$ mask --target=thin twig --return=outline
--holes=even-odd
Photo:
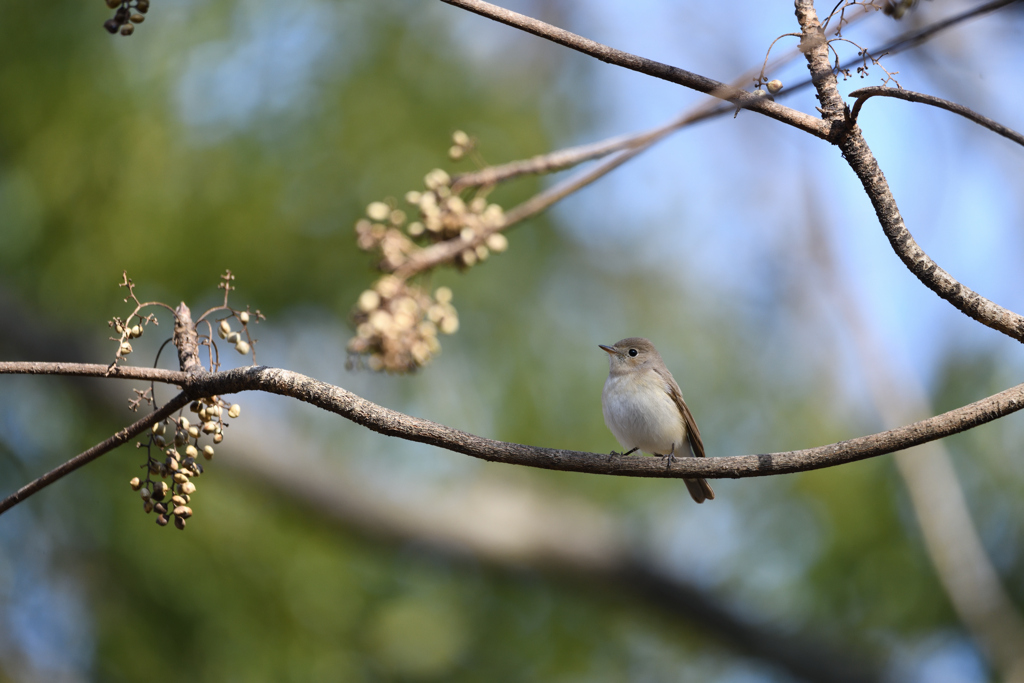
[[[932,106],[952,112],[968,119],[990,130],[1019,144],[1024,146],[1024,135],[1013,130],[962,105],[933,96],[901,89],[895,89],[882,86],[864,88],[851,92],[849,96],[857,98],[852,109],[851,119],[856,121],[863,103],[873,96],[889,97]]]
[[[128,441],[185,406],[190,400],[184,392],[174,397],[163,408],[151,413],[105,440],[71,459],[23,487],[0,502],[0,514],[58,480]]]
[[[752,94],[739,88],[675,67],[612,48],[519,13],[511,11],[481,0],[441,0],[446,3],[467,10],[597,58],[601,61],[626,68],[693,89],[728,101],[742,108],[748,108],[792,126],[820,138],[825,138],[828,132],[819,119]]]
[[[452,188],[455,192],[472,187],[488,186],[522,175],[554,172],[624,149],[632,149],[630,154],[619,157],[541,193],[511,210],[500,225],[478,233],[471,242],[451,240],[433,245],[417,252],[393,272],[405,279],[450,261],[467,249],[483,245],[490,234],[502,231],[544,210],[569,194],[593,182],[670,134],[690,124],[722,115],[735,110],[732,106],[704,103],[696,109],[660,126],[640,133],[615,137],[581,146],[565,149],[456,176]],[[996,10],[1019,0],[997,0],[902,36],[873,52],[893,54],[920,44],[944,29],[982,14]],[[784,97],[812,84],[810,78],[787,89],[780,97]],[[845,129],[837,124],[830,129],[837,135]],[[788,61],[788,57],[778,60],[780,64]]]

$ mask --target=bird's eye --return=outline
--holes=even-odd
[[[628,355],[632,357],[637,357],[638,353],[637,349],[633,348],[632,348],[628,350]]]

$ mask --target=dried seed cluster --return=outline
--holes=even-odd
[[[403,373],[413,371],[425,365],[440,352],[439,333],[452,334],[457,331],[459,324],[457,312],[451,303],[452,293],[448,287],[439,287],[432,297],[421,289],[409,285],[398,277],[387,275],[378,280],[373,287],[362,293],[352,314],[352,321],[356,328],[356,336],[349,341],[348,348],[349,353],[367,358],[365,363],[371,370]],[[350,358],[348,364],[350,368],[354,366],[354,360]]]
[[[144,334],[145,328],[149,323],[158,324],[154,316],[139,316],[136,311],[126,320],[121,320],[118,316],[109,321],[107,325],[117,331],[118,337],[109,338],[118,343],[118,349],[115,355],[115,364],[121,359],[132,353],[133,348],[129,340],[140,337]]]
[[[428,245],[442,243],[454,246],[454,265],[464,270],[508,248],[508,239],[498,231],[505,225],[504,212],[498,204],[488,202],[487,195],[492,187],[476,187],[463,191],[453,190],[453,179],[442,169],[433,169],[424,177],[425,189],[408,191],[403,199],[416,210],[413,218],[393,199],[371,202],[366,209],[366,216],[356,222],[357,244],[361,250],[380,253],[379,269],[393,273],[409,263],[410,258]],[[386,275],[361,294],[351,316],[357,334],[348,343],[348,367],[364,364],[374,371],[411,372],[425,365],[440,352],[439,334],[453,334],[458,328],[458,315],[451,303],[452,293],[448,287],[439,287],[433,295],[406,282],[407,276]],[[454,160],[470,154],[479,161],[474,140],[463,131],[455,131],[448,155]]]
[[[488,258],[490,252],[504,252],[508,246],[507,237],[494,231],[504,223],[504,213],[499,205],[488,202],[483,193],[479,192],[468,201],[451,190],[451,177],[442,169],[434,169],[425,176],[425,191],[413,190],[405,194],[405,202],[416,207],[419,219],[407,223],[407,213],[396,207],[394,201],[376,201],[367,206],[367,217],[356,222],[357,244],[364,251],[380,251],[383,257],[380,265],[383,270],[393,271],[405,263],[408,256],[419,249],[418,243],[431,243],[458,239],[467,244],[454,260],[459,267],[467,268]],[[488,234],[484,244],[470,245],[478,236]]]
[[[468,134],[460,130],[456,130],[452,136],[452,144],[448,152],[449,158],[455,161],[462,159],[467,154],[472,152],[475,148],[475,140],[471,138]]]
[[[236,351],[243,355],[249,354],[253,343],[254,343],[249,334],[248,324],[251,320],[249,311],[241,311],[226,318],[220,320],[217,327],[218,336],[234,346]],[[236,318],[242,325],[242,332],[240,333],[233,330],[229,321],[230,317]],[[258,310],[255,315],[261,317]],[[242,338],[243,333],[246,338]]]
[[[140,24],[145,20],[145,16],[150,7],[150,0],[105,0],[107,7],[116,10],[113,18],[109,19],[104,23],[104,27],[109,33],[127,36],[132,35],[135,29],[135,25]]]
[[[144,480],[134,476],[129,483],[132,489],[140,493],[145,513],[157,512],[156,523],[160,526],[166,526],[173,520],[175,528],[184,529],[193,512],[189,505],[197,487],[191,480],[204,473],[199,457],[209,460],[214,456],[214,446],[207,444],[200,447],[200,439],[208,435],[216,445],[222,442],[224,430],[229,424],[223,420],[225,414],[233,419],[239,417],[241,408],[238,404],[229,405],[218,396],[194,401],[189,409],[197,415],[198,421],[194,423],[184,415],[154,425],[149,435],[148,443],[138,445],[147,450],[147,461],[143,466],[147,471]],[[174,429],[169,435],[169,427]]]

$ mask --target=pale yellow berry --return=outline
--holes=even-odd
[[[452,300],[453,294],[451,289],[446,286],[442,286],[435,289],[434,297],[437,302],[441,304],[448,304]]]
[[[508,241],[506,236],[500,233],[493,233],[487,237],[486,245],[495,253],[501,253],[507,250],[508,246]]]
[[[240,321],[243,325],[248,324],[250,317],[249,313],[245,311],[239,313],[238,317]]]
[[[450,184],[450,179],[447,173],[441,169],[433,169],[425,176],[424,181],[425,185],[428,189],[435,190]]]
[[[393,323],[393,319],[391,315],[387,310],[379,309],[372,312],[369,318],[370,325],[377,331],[383,333],[389,330]]]
[[[458,160],[462,158],[465,151],[463,147],[456,145],[454,145],[449,148],[448,153],[449,158],[453,160]]]
[[[230,406],[228,413],[229,417],[234,418],[238,418],[240,414],[241,408],[239,404],[234,404]]]
[[[194,458],[198,456],[198,451],[195,446],[190,444],[186,447],[185,452],[186,456]]]
[[[425,229],[423,223],[416,221],[417,222],[410,223],[407,229],[408,235],[415,237],[422,235]]]
[[[476,256],[480,261],[484,261],[488,258],[489,254],[488,248],[484,245],[478,245],[475,249]]]
[[[235,344],[235,348],[237,352],[243,355],[247,355],[250,351],[250,346],[245,340],[240,340]]]
[[[454,196],[449,198],[446,204],[447,208],[452,212],[460,215],[466,213],[466,206],[464,201],[459,196]]]
[[[132,489],[136,491],[140,489],[141,483],[139,477],[133,477],[129,483]]]
[[[213,440],[215,444],[220,444],[223,440],[223,434],[219,433],[218,433],[214,435]]]
[[[212,446],[206,445],[203,449],[203,453],[204,457],[208,460],[212,459],[214,454],[214,450]]]
[[[133,349],[132,346],[129,342],[125,341],[120,343],[120,353],[122,356],[126,356],[132,353]]]
[[[185,430],[188,430],[191,424],[187,417],[180,417],[179,423],[180,427]]]
[[[179,517],[187,518],[192,515],[192,511],[189,507],[182,505],[178,505],[173,510],[173,514]]]
[[[477,261],[477,256],[474,250],[468,249],[459,254],[463,263],[467,266],[473,266]]]
[[[131,335],[137,338],[142,336],[143,332],[143,327],[139,325],[134,325],[131,329]]]
[[[415,205],[419,204],[423,195],[418,191],[410,191],[405,194],[405,200],[409,203]]]
[[[452,142],[456,145],[463,147],[469,146],[470,142],[470,138],[468,134],[461,130],[455,130],[452,135]]]
[[[194,425],[189,427],[188,432],[189,436],[193,438],[198,438],[200,431],[198,425]]]
[[[231,344],[236,344],[241,338],[239,333],[235,332],[232,332],[225,337],[226,341]]]
[[[191,495],[195,493],[196,487],[191,481],[181,484],[180,488],[181,492],[187,495]]]
[[[174,519],[175,527],[180,530],[184,530],[186,523],[185,518],[177,516]]]
[[[218,327],[220,337],[224,338],[231,333],[231,327],[229,322],[225,319],[220,322]]]
[[[459,324],[458,317],[451,315],[446,315],[441,321],[439,325],[441,332],[448,335],[453,334],[458,330]]]
[[[209,434],[213,433],[217,430],[217,425],[213,421],[209,421],[204,423],[202,429],[204,433]]]
[[[378,221],[383,221],[387,219],[391,210],[389,206],[383,202],[378,201],[368,204],[366,211],[367,215],[371,220]]]
[[[181,472],[176,472],[173,476],[174,482],[178,484],[183,484],[188,483],[188,477],[185,473]]]
[[[767,89],[770,93],[775,94],[783,89],[783,83],[777,79],[773,79],[766,84]]]
[[[402,287],[402,283],[397,277],[388,275],[383,277],[374,285],[374,289],[384,298],[389,299],[398,294]]]
[[[476,232],[472,228],[468,227],[464,227],[460,232],[460,239],[465,242],[471,242],[474,238],[476,236]]]
[[[379,294],[373,290],[365,290],[359,297],[357,305],[360,310],[367,313],[377,309],[380,304],[381,299]]]

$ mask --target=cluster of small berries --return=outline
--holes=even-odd
[[[405,194],[405,200],[418,209],[418,220],[407,223],[407,214],[391,202],[377,201],[367,205],[367,218],[360,219],[355,226],[358,247],[365,251],[380,251],[383,258],[381,264],[382,269],[392,271],[404,264],[408,256],[419,249],[416,242],[432,243],[459,239],[467,244],[466,248],[458,253],[454,262],[461,268],[467,268],[488,258],[490,252],[500,253],[508,248],[508,240],[504,235],[494,231],[502,226],[505,220],[503,210],[499,205],[487,202],[486,197],[479,193],[468,202],[451,189],[451,177],[442,169],[434,169],[425,176],[426,191],[413,190]],[[485,243],[470,246],[477,236],[487,234]]]
[[[151,322],[155,323],[155,319],[149,316],[142,317],[138,317],[138,321],[133,324],[132,320],[138,316],[132,315],[126,322],[116,317],[107,324],[111,327],[118,333],[119,337],[110,339],[118,342],[118,350],[115,356],[115,362],[128,355],[133,352],[133,348],[130,342],[131,339],[141,337],[144,332],[144,326]]]
[[[245,335],[247,339],[242,339],[242,335],[238,332],[233,331],[228,319],[222,319],[219,323],[217,331],[220,338],[235,346],[235,350],[240,354],[245,355],[249,354],[253,341],[249,335],[248,326],[250,319],[250,313],[245,310],[233,315],[242,323],[242,331]],[[258,310],[255,315],[259,316]]]
[[[145,15],[150,7],[150,0],[105,0],[108,7],[116,10],[114,17],[104,22],[104,28],[111,34],[119,33],[123,36],[129,36],[134,32],[136,24],[141,24],[145,19]]]
[[[448,152],[449,158],[455,161],[461,160],[467,154],[473,151],[475,147],[475,140],[471,139],[468,134],[460,130],[456,130],[451,137],[453,143]]]
[[[197,488],[191,479],[203,474],[203,467],[198,461],[200,454],[207,460],[213,459],[214,447],[208,444],[200,449],[199,442],[203,435],[210,435],[214,444],[222,443],[223,431],[227,424],[223,419],[224,414],[231,418],[238,418],[241,408],[237,403],[230,406],[217,396],[193,402],[190,408],[198,417],[198,422],[194,424],[185,416],[155,424],[150,433],[148,443],[143,445],[149,453],[145,467],[148,471],[144,480],[134,476],[129,483],[133,491],[138,491],[143,501],[143,508],[146,513],[157,512],[156,524],[166,526],[173,519],[175,528],[184,529],[193,512],[189,504]],[[168,435],[168,423],[174,427],[173,435]],[[154,450],[166,457],[162,460],[154,456]],[[170,477],[171,483],[164,481]]]
[[[409,285],[397,277],[388,275],[381,278],[374,286],[361,294],[352,315],[352,321],[356,328],[356,335],[348,342],[348,352],[366,358],[366,365],[372,370],[402,373],[411,372],[425,365],[440,352],[439,333],[452,334],[457,331],[459,324],[457,312],[451,303],[452,293],[448,287],[439,287],[432,297],[421,289]],[[354,367],[354,360],[349,358],[348,367]]]

